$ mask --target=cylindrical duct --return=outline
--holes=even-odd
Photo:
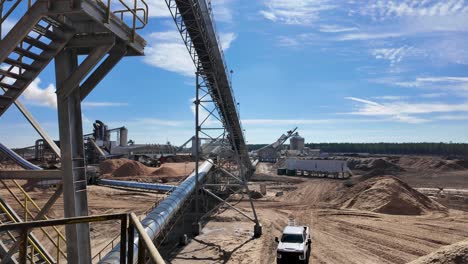
[[[176,213],[183,206],[185,202],[194,191],[196,184],[196,176],[194,172],[181,184],[163,201],[142,220],[142,224],[146,232],[153,241],[167,225],[171,219]],[[98,263],[111,263],[115,264],[120,263],[120,242]],[[200,165],[198,178],[199,182],[203,182],[206,176],[213,166],[213,160],[208,160]],[[133,263],[136,263],[138,254],[138,242],[139,238],[137,233],[135,233],[135,238],[133,242],[134,246],[134,258]]]

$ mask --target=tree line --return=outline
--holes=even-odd
[[[424,142],[420,143],[308,143],[304,146],[314,149],[319,149],[323,152],[338,153],[359,153],[382,154],[408,154],[431,155],[447,155],[468,156],[468,144],[464,143],[435,143]],[[267,145],[265,144],[248,144],[249,150],[255,150]],[[287,148],[287,144],[282,147]]]

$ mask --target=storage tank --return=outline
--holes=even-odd
[[[127,146],[128,140],[128,129],[125,128],[125,127],[121,127],[123,128],[120,128],[120,146]]]
[[[304,149],[305,141],[305,139],[297,134],[292,137],[291,136],[290,143],[290,150],[294,150],[301,151]]]

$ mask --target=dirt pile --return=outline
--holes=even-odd
[[[442,247],[438,250],[425,256],[419,258],[409,263],[410,264],[461,264],[468,263],[468,239],[460,242],[450,245]]]
[[[444,159],[439,157],[424,157],[406,156],[402,156],[398,161],[398,165],[402,167],[409,168],[421,171],[425,171],[429,170],[436,171],[450,171],[463,170],[468,168],[468,161],[455,159],[451,160]]]
[[[353,166],[354,170],[355,169],[366,171],[378,170],[393,171],[401,170],[402,169],[398,166],[384,159],[378,158],[376,159],[366,159]]]
[[[158,168],[154,171],[150,174],[152,175],[157,176],[183,176],[173,168],[169,167],[168,167],[163,164],[160,168]]]
[[[346,208],[364,210],[387,214],[404,215],[420,215],[435,212],[441,212],[447,210],[443,206],[432,200],[415,190],[399,179],[392,176],[376,177],[358,183],[349,189],[347,193],[341,198],[342,208]]]
[[[139,176],[144,176],[149,175],[153,173],[154,169],[146,166],[139,162],[123,158],[121,159],[112,159],[101,162],[100,167],[100,171],[102,175],[110,175],[116,177]]]
[[[148,175],[152,173],[154,169],[146,166],[140,163],[140,162],[129,160],[123,164],[111,174],[115,177],[137,176],[144,176]]]
[[[166,181],[162,178],[172,178],[185,177],[193,171],[194,163],[166,163],[157,168],[149,167],[137,161],[121,158],[123,159],[114,159],[103,161],[100,165],[101,176],[110,178],[114,177],[125,178],[124,180],[141,180],[143,181],[157,178],[161,180]]]
[[[296,190],[287,193],[284,197],[284,201],[305,203],[307,205],[313,207],[317,207],[324,203],[325,204],[329,205],[331,201],[340,195],[340,189],[343,183],[335,181],[329,181],[313,180],[311,181],[302,183]]]
[[[102,174],[109,174],[113,172],[125,163],[130,161],[132,160],[122,158],[120,159],[109,159],[104,161],[100,163],[99,167],[101,175]]]

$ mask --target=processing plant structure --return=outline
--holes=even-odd
[[[89,216],[87,187],[90,173],[88,157],[96,160],[85,152],[94,149],[101,158],[110,158],[115,155],[143,155],[152,158],[176,152],[177,147],[128,144],[126,128],[108,129],[103,122],[96,121],[92,135],[83,135],[81,103],[118,63],[128,56],[143,56],[146,41],[139,33],[149,22],[148,4],[143,0],[118,1],[68,0],[1,1],[1,27],[12,17],[20,17],[0,41],[0,117],[12,107],[16,107],[39,134],[41,138],[34,147],[35,157],[57,159],[61,166],[45,169],[34,165],[5,146],[0,145],[3,154],[21,166],[25,170],[0,170],[0,181],[9,191],[10,185],[5,181],[30,180],[56,181],[53,194],[37,213],[26,218],[21,216],[1,196],[0,256],[3,261],[17,263],[57,263],[64,260],[70,263],[143,263],[165,263],[157,248],[166,237],[175,234],[174,224],[187,207],[191,208],[190,226],[194,235],[198,234],[202,225],[201,216],[205,213],[204,206],[210,203],[225,204],[253,222],[253,236],[258,237],[263,232],[246,182],[254,172],[256,163],[249,156],[243,131],[225,60],[215,28],[211,9],[205,0],[164,0],[196,68],[195,120],[196,126],[192,150],[195,161],[195,171],[177,186],[134,185],[130,188],[160,189],[166,198],[152,207],[141,221],[132,213],[109,214],[96,216]],[[19,97],[46,67],[53,61],[55,65],[59,140],[55,141],[43,130],[40,124],[20,101]],[[111,247],[93,257],[91,253],[91,235],[90,222],[115,221],[120,222],[120,243],[108,242]],[[251,211],[248,215],[223,200],[233,190],[247,194],[251,207]],[[219,119],[218,135],[214,136],[213,131],[199,115],[200,110],[208,99],[214,109],[209,113]],[[57,240],[51,242],[56,251],[50,253],[35,233],[44,228],[54,228],[45,235],[56,234]],[[48,216],[49,210],[63,196],[64,219],[53,219]],[[200,143],[202,138],[209,138],[210,146],[204,146]],[[118,133],[118,140],[110,140],[110,133]],[[19,189],[35,204],[26,191],[18,185]],[[56,226],[65,226],[63,234]],[[30,211],[24,206],[25,216]],[[45,152],[49,152],[51,157],[46,157]],[[126,185],[124,181],[115,184]],[[109,180],[106,185],[113,185]]]

